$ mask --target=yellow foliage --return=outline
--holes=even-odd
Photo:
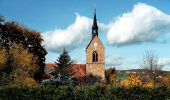
[[[13,84],[19,84],[24,85],[22,84],[24,80],[30,77],[33,78],[34,73],[37,72],[38,68],[35,63],[35,60],[33,54],[29,53],[28,50],[23,48],[22,45],[20,45],[13,43],[13,44],[10,49],[9,51],[10,59],[12,60],[12,64],[11,65],[12,69],[13,69],[11,73],[11,77],[13,77]],[[26,81],[28,81],[27,79]],[[30,84],[29,82],[28,84]],[[29,81],[30,83],[30,80]]]
[[[139,77],[140,76],[134,75],[129,75],[129,77],[127,79],[123,80],[122,80],[120,84],[123,86],[127,87],[136,86],[141,86],[142,83]]]
[[[28,77],[23,80],[23,85],[31,87],[37,87],[38,85],[38,83],[32,78]]]
[[[12,43],[12,45],[9,50],[7,55],[5,52],[5,50],[1,49],[0,52],[0,72],[1,70],[0,77],[1,77],[5,75],[7,76],[3,79],[6,80],[11,80],[4,83],[6,83],[10,85],[22,85],[26,83],[23,81],[30,82],[27,84],[34,83],[36,82],[33,81],[33,77],[36,72],[38,72],[39,67],[38,66],[36,63],[36,60],[33,54],[28,52],[29,51],[22,46],[22,45],[14,43]],[[27,78],[32,78],[32,82],[30,79],[28,80]],[[8,60],[8,62],[5,61]],[[2,73],[3,71],[3,75]],[[9,62],[11,63],[8,63]],[[3,65],[5,66],[2,66]]]
[[[5,55],[6,57],[6,50],[4,49],[0,49],[0,70],[3,70],[5,67],[6,59]]]
[[[35,64],[35,60],[33,54],[29,53],[27,49],[25,49],[20,45],[18,45],[14,43],[13,44],[9,52],[10,56],[11,54],[11,58],[13,61],[13,65],[12,67],[18,71],[20,71],[18,70],[22,71],[21,75],[22,74],[24,73],[22,72],[27,72],[32,71],[30,72],[34,73],[38,70],[38,66]]]

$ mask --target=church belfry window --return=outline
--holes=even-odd
[[[92,58],[92,62],[98,62],[98,54],[95,50],[92,55],[93,55]]]

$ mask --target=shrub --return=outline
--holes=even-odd
[[[121,81],[121,85],[127,87],[140,86],[141,86],[142,83],[139,77],[140,76],[138,76],[134,74],[135,75],[131,74],[133,75],[128,75],[130,76],[126,79]]]
[[[166,87],[160,87],[148,89],[149,88],[133,87],[129,88],[121,87],[113,87],[109,85],[105,86],[105,85],[96,84],[98,85],[88,86],[86,86],[82,88],[78,87],[66,86],[58,86],[60,87],[54,86],[45,86],[33,88],[29,87],[22,87],[18,86],[14,87],[1,87],[0,90],[0,99],[5,100],[19,99],[20,100],[44,100],[152,100],[150,99],[157,100],[165,100],[170,99],[170,89]]]

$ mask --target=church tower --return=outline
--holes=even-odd
[[[94,80],[94,78],[98,80],[99,81],[104,81],[105,79],[105,71],[104,67],[105,63],[105,50],[104,46],[100,40],[98,36],[98,28],[96,15],[96,11],[95,9],[94,14],[92,29],[92,38],[86,49],[86,77],[87,75],[86,80],[87,82],[93,80]]]

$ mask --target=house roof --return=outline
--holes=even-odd
[[[73,70],[73,76],[76,77],[84,77],[86,74],[86,65],[84,64],[72,64],[71,67]]]
[[[71,64],[71,66],[70,66],[72,70],[72,73],[73,77],[84,77],[86,73],[86,64]],[[47,63],[49,64],[45,64],[45,68],[50,69],[56,69],[58,66],[56,64],[52,63]]]
[[[45,68],[52,69],[50,70],[55,69],[58,67],[55,63],[47,63],[46,65],[45,63]]]

